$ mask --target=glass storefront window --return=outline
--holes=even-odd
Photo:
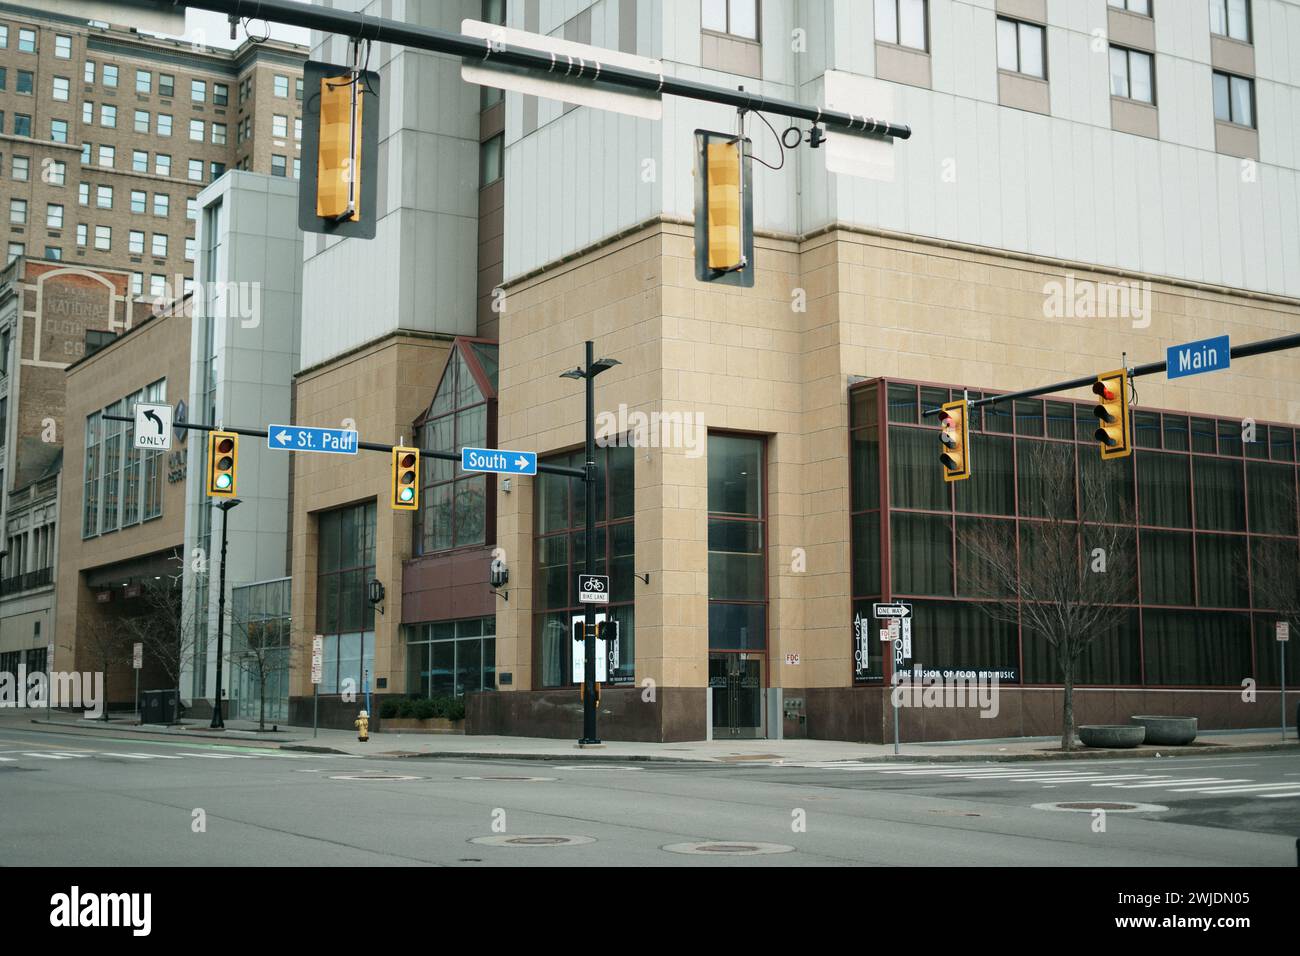
[[[740,650],[767,648],[766,510],[765,441],[762,437],[712,433],[708,437],[708,499],[709,647],[713,650]]]
[[[376,504],[372,501],[321,513],[317,516],[318,558],[316,631],[324,637],[324,670],[321,693],[339,693],[350,689],[361,693],[368,684],[373,688],[374,626],[374,608],[368,600],[367,589],[375,571],[375,538]]]
[[[495,617],[484,617],[406,626],[405,630],[407,646],[407,693],[430,697],[458,697],[473,692],[496,689],[495,662]]]

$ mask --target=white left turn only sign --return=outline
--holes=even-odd
[[[173,408],[168,404],[135,404],[134,448],[160,450],[170,450],[172,441]]]

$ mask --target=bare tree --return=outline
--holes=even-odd
[[[103,674],[103,712],[100,719],[108,721],[109,682],[114,669],[131,663],[133,656],[129,635],[122,625],[120,620],[113,616],[94,616],[84,619],[78,626],[78,656],[83,654],[96,670]]]
[[[967,552],[960,571],[969,593],[984,599],[977,605],[994,620],[1022,627],[1053,647],[1064,694],[1061,749],[1072,750],[1074,739],[1074,689],[1081,657],[1092,643],[1118,626],[1129,612],[1122,604],[1132,602],[1136,591],[1134,541],[1131,509],[1118,492],[1120,469],[1132,468],[1128,461],[1082,460],[1076,477],[1074,445],[1040,442],[1030,445],[1019,461],[1021,513],[1039,518],[1020,522],[1022,535],[1018,552],[1011,534],[1012,522],[980,519],[965,525],[959,533],[959,548]],[[1078,454],[1085,457],[1090,451],[1080,446]]]
[[[142,605],[140,612],[123,619],[125,629],[133,640],[142,644],[151,662],[155,662],[164,672],[179,696],[182,675],[195,658],[198,640],[197,626],[192,597],[187,596],[183,587],[183,576],[178,574],[142,584],[140,598]]]
[[[289,620],[277,617],[263,619],[254,619],[238,625],[243,631],[231,659],[233,667],[246,674],[256,683],[259,693],[259,730],[265,730],[267,689],[273,677],[290,673],[291,662],[297,658],[296,650],[291,642]]]

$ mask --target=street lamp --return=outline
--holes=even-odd
[[[215,504],[223,513],[219,575],[218,618],[216,660],[216,691],[210,729],[224,729],[222,710],[222,686],[224,645],[225,568],[227,549],[227,536],[229,520],[229,511],[241,503],[236,497],[219,501]]]
[[[595,484],[596,474],[594,420],[594,380],[597,375],[622,363],[615,359],[605,358],[593,361],[594,343],[588,339],[585,344],[585,368],[579,367],[560,373],[562,378],[586,381],[586,452],[585,487],[586,496],[585,531],[586,574],[595,574]],[[595,660],[596,644],[594,639],[595,619],[593,606],[589,602],[584,609],[583,735],[578,745],[594,745],[600,743],[596,730]]]

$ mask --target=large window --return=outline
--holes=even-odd
[[[495,689],[495,617],[485,617],[405,626],[408,659],[407,668],[407,692],[428,697],[458,697],[470,692]]]
[[[878,41],[899,45],[922,51],[928,51],[927,0],[875,0],[875,36]]]
[[[1154,82],[1152,70],[1152,57],[1150,53],[1114,46],[1110,46],[1110,73],[1111,95],[1150,104],[1154,103]]]
[[[767,642],[766,511],[765,441],[761,437],[713,433],[708,436],[708,504],[709,650],[731,651],[766,650]]]
[[[701,0],[701,25],[703,29],[751,40],[759,40],[759,0]]]
[[[1046,463],[1058,460],[1075,477],[1070,515],[1089,525],[1119,525],[1137,565],[1124,622],[1090,645],[1082,661],[1081,684],[1238,686],[1245,677],[1276,683],[1278,674],[1271,628],[1278,615],[1261,573],[1275,567],[1300,568],[1300,481],[1294,428],[1135,409],[1133,455],[1101,462],[1094,438],[1092,404],[1036,399],[985,407],[971,412],[973,475],[967,480],[946,485],[939,476],[937,424],[921,412],[961,396],[961,390],[879,380],[858,385],[850,391],[852,591],[856,627],[876,628],[870,617],[872,601],[902,600],[914,603],[914,660],[927,668],[996,668],[1006,680],[1054,684],[1058,679],[1054,653],[1029,627],[996,623],[977,606],[996,596],[972,591],[974,575],[963,532],[977,523],[998,533],[1022,560],[1045,516],[1041,511]],[[856,681],[881,680],[875,641],[869,641],[867,666],[856,663]],[[1106,500],[1088,500],[1083,492],[1104,480]]]
[[[166,380],[160,380],[89,416],[86,421],[86,456],[83,480],[83,538],[108,533],[161,515],[162,505],[163,451],[134,449],[133,423],[106,421],[104,415],[132,415],[136,403],[162,403],[166,401]]]
[[[1044,29],[1040,25],[999,17],[997,21],[997,53],[999,69],[1019,73],[1038,78],[1045,78],[1045,60]]]
[[[587,572],[585,525],[586,516],[585,483],[566,476],[539,473],[534,484],[534,665],[544,687],[572,685],[572,628],[585,609],[577,601],[577,575]],[[598,610],[619,623],[618,657],[614,657],[615,648],[606,647],[612,659],[611,684],[631,684],[634,679],[635,650],[634,579],[634,509],[633,448],[627,447],[597,447],[597,465],[595,573],[610,576],[610,602]],[[546,459],[549,464],[582,468],[586,452],[573,452]]]
[[[1212,34],[1228,37],[1244,42],[1251,42],[1249,0],[1209,0],[1210,12],[1210,29]]]
[[[1144,16],[1151,16],[1150,0],[1108,0],[1108,5],[1113,8]]]
[[[424,449],[455,452],[464,447],[490,447],[495,443],[496,345],[459,339],[452,351],[430,407],[414,425]],[[485,543],[487,532],[489,475],[461,471],[458,463],[426,456],[422,460],[421,505],[417,531],[416,553],[429,553]]]
[[[1254,83],[1253,79],[1215,71],[1213,75],[1213,96],[1215,119],[1248,127],[1255,127],[1254,95]]]
[[[317,517],[318,539],[317,547],[318,563],[316,632],[322,635],[324,669],[321,692],[331,694],[350,690],[359,694],[364,690],[363,679],[374,679],[374,608],[368,601],[368,585],[375,572],[375,544],[376,504],[371,502],[320,513]]]

